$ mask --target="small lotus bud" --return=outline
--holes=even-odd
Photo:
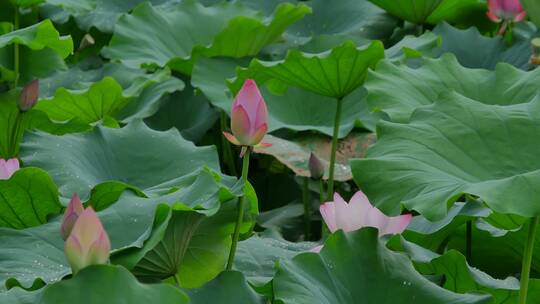
[[[95,39],[88,33],[84,35],[80,43],[79,47],[79,51],[94,45],[95,43]]]
[[[76,221],[70,234],[65,243],[65,252],[66,258],[70,265],[74,274],[78,273],[82,269],[90,265],[103,264],[108,262],[111,246],[109,238],[100,221],[97,215],[93,209],[90,207],[83,211]]]
[[[223,131],[225,137],[233,144],[243,146],[256,146],[260,144],[268,129],[268,119],[267,106],[254,80],[248,79],[244,84],[234,100],[231,111],[231,126],[232,134]]]
[[[84,210],[84,208],[79,197],[76,192],[72,197],[70,202],[64,213],[63,220],[61,227],[61,234],[63,239],[66,240],[69,236],[72,230],[75,223]]]
[[[323,177],[325,170],[324,171],[324,166],[318,157],[313,153],[311,153],[309,158],[308,167],[310,172],[311,178],[316,179],[321,179]]]
[[[24,112],[29,110],[34,107],[38,100],[39,94],[39,80],[35,79],[25,86],[22,91],[20,96],[18,106],[19,104],[19,109]]]

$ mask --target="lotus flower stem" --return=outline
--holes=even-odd
[[[244,207],[246,198],[245,195],[240,198],[238,205],[238,216],[233,235],[231,247],[227,264],[226,269],[231,271],[234,261],[234,259],[238,241],[241,227],[244,215]],[[243,182],[247,184],[247,179],[249,167],[250,154],[252,147],[246,147],[247,149],[243,157],[242,178]]]
[[[23,123],[25,113],[21,111],[20,110],[16,117],[15,124],[15,126],[11,135],[11,140],[9,154],[10,157],[17,157],[18,148],[19,144],[19,140],[21,139],[21,130]]]
[[[320,205],[324,204],[325,202],[324,179],[320,179],[319,182],[319,197]],[[321,238],[325,239],[324,238],[328,233],[329,232],[325,224],[323,223],[322,222],[321,229]]]
[[[181,287],[180,282],[179,276],[177,272],[173,277],[174,280],[176,285],[179,287]]]
[[[311,234],[311,209],[309,195],[310,197],[309,188],[309,181],[308,177],[303,177],[303,194],[304,216],[304,232],[305,236],[304,237],[306,241],[310,240]]]
[[[526,304],[530,272],[530,268],[532,260],[535,239],[537,227],[538,227],[539,217],[535,217],[530,220],[527,242],[524,251],[522,263],[522,267],[520,283],[519,304]]]
[[[17,88],[18,84],[18,81],[20,77],[19,72],[20,68],[19,67],[20,61],[19,57],[20,53],[19,49],[19,45],[18,43],[14,43],[14,56],[13,63],[15,75],[14,84],[14,88]],[[14,31],[18,30],[20,21],[19,22],[20,17],[18,5],[14,5],[15,9],[14,14]]]
[[[470,219],[466,224],[466,257],[467,261],[471,262],[472,256],[472,222]]]
[[[327,199],[331,201],[334,193],[334,176],[336,156],[338,140],[342,108],[342,102],[343,98],[337,98],[336,112],[334,122],[334,127],[332,140],[331,155],[330,159],[328,180]]]
[[[230,174],[234,176],[238,176],[236,168],[234,159],[233,159],[231,146],[229,142],[226,138],[222,137],[222,149],[224,160],[224,161],[229,169]],[[221,110],[221,116],[220,120],[221,130],[222,132],[226,130],[227,126],[227,116],[225,112]]]

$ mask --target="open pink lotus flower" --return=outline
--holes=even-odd
[[[88,266],[98,264],[104,264],[108,262],[111,246],[109,238],[100,221],[97,215],[93,209],[89,207],[82,212],[75,223],[71,232],[65,243],[65,254],[74,274]]]
[[[378,209],[372,206],[365,194],[361,190],[354,194],[349,203],[345,202],[343,198],[337,193],[334,194],[334,201],[325,203],[320,206],[320,212],[327,226],[332,233],[340,229],[346,232],[357,230],[364,227],[373,227],[379,229],[379,236],[390,234],[398,234],[404,231],[412,219],[412,215],[408,214],[392,217],[387,216]],[[319,246],[312,249],[312,251],[317,252],[323,247]]]
[[[254,80],[249,79],[245,81],[241,89],[234,100],[231,111],[231,126],[232,134],[223,131],[224,136],[233,144],[241,146],[256,146],[260,144],[268,129],[268,118],[267,107],[263,98]]]
[[[0,159],[0,180],[2,180],[9,179],[20,167],[18,159],[14,158],[8,160]]]
[[[526,13],[523,9],[521,4],[520,4],[519,0],[488,0],[488,12],[486,13],[489,19],[497,23],[503,22],[499,31],[499,35],[504,34],[509,23],[522,21],[526,17]]]
[[[61,227],[61,234],[63,239],[66,240],[69,236],[72,230],[75,223],[84,210],[84,208],[78,194],[74,193],[71,200],[63,215],[63,221]]]

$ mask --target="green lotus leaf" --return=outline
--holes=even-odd
[[[183,1],[175,6],[153,6],[149,4],[142,4],[136,7],[131,14],[122,16],[115,27],[115,32],[108,47],[104,48],[102,54],[114,60],[118,60],[130,66],[150,65],[167,66],[190,75],[194,58],[200,54],[211,57],[216,56],[242,57],[256,55],[263,47],[277,39],[289,25],[300,19],[311,10],[306,5],[300,4],[296,6],[289,3],[285,3],[277,7],[275,12],[270,18],[264,18],[258,13],[239,4],[225,2],[209,7],[205,7],[194,1]],[[203,25],[196,21],[202,19],[206,20]]]
[[[15,287],[6,292],[0,292],[0,303],[21,304],[34,304],[38,302],[40,295],[41,297],[42,290],[40,290],[29,292],[19,287]]]
[[[456,57],[461,65],[470,68],[481,68],[494,70],[499,62],[507,63],[521,69],[528,70],[530,66],[529,61],[531,54],[530,40],[537,35],[537,29],[523,23],[518,24],[515,28],[514,35],[514,41],[509,45],[501,36],[491,37],[487,37],[481,34],[477,28],[473,27],[466,29],[460,29],[443,22],[439,24],[434,28],[433,32],[441,37],[442,43],[440,47],[433,50],[433,55],[438,56],[444,53],[453,53]]]
[[[19,29],[0,36],[0,49],[11,44],[16,44],[23,45],[33,50],[41,50],[47,48],[54,50],[59,55],[63,58],[65,58],[73,52],[73,42],[70,36],[60,36],[60,35],[50,20],[46,20],[26,28]]]
[[[242,273],[233,271],[224,271],[215,279],[198,289],[185,290],[190,297],[190,303],[197,304],[215,303],[230,304],[235,304],[239,303],[246,304],[260,304],[265,303],[260,295],[255,292],[246,281],[245,277]]]
[[[425,275],[443,276],[442,286],[446,289],[458,293],[476,292],[480,291],[488,293],[493,296],[492,304],[513,303],[517,303],[519,294],[520,283],[515,277],[508,277],[503,280],[493,278],[488,274],[470,266],[467,262],[464,255],[455,250],[449,250],[443,255],[436,254],[412,243],[402,240],[403,247],[415,263],[417,268]]]
[[[432,59],[424,58],[420,68],[412,68],[402,64],[395,64],[388,61],[381,61],[375,71],[370,71],[365,86],[368,91],[368,102],[371,106],[388,114],[392,121],[401,122],[407,121],[414,110],[421,106],[430,104],[437,100],[440,94],[444,92],[453,91],[472,99],[486,104],[505,105],[525,103],[531,100],[539,92],[534,84],[540,81],[540,70],[523,71],[505,63],[498,64],[495,71],[479,69],[469,69],[461,66],[453,55],[447,54],[438,59]]]
[[[31,26],[14,31],[7,32],[0,30],[0,81],[13,81],[15,78],[13,63],[13,49],[7,46],[15,44],[26,46],[20,49],[19,59],[20,63],[20,75],[19,80],[21,85],[37,77],[45,77],[58,70],[65,70],[67,67],[63,60],[65,58],[73,52],[73,43],[70,36],[61,36],[50,20],[45,20]]]
[[[290,50],[285,59],[280,61],[266,62],[255,59],[247,69],[239,69],[237,73],[238,77],[228,85],[233,92],[238,91],[245,80],[249,78],[254,79],[260,84],[272,81],[271,91],[276,92],[283,91],[284,87],[293,86],[301,88],[320,95],[336,98],[344,98],[363,84],[368,68],[374,68],[376,63],[384,57],[384,47],[380,41],[374,41],[369,46],[358,48],[353,42],[347,42],[326,52],[318,54],[309,54],[294,50]]]
[[[329,164],[331,145],[331,138],[318,135],[307,135],[303,134],[289,140],[270,135],[265,136],[264,141],[266,143],[272,144],[272,146],[263,148],[254,148],[257,153],[272,155],[294,172],[298,176],[310,177],[308,165],[308,161],[312,152],[319,158],[325,167],[328,168]],[[341,140],[335,167],[335,180],[340,181],[347,181],[352,179],[352,175],[351,170],[348,164],[349,159],[358,158],[362,158],[366,153],[368,146],[375,142],[375,137],[370,133],[363,133],[355,132]],[[323,178],[327,179],[328,173],[326,168]]]
[[[506,230],[502,230],[484,221],[477,221],[472,227],[472,257],[467,261],[470,265],[487,272],[498,277],[514,276],[521,271],[521,264],[523,252],[523,243],[526,242],[528,234],[528,221],[523,224],[520,228],[510,231]],[[464,252],[466,244],[466,234],[465,227],[459,227],[448,240],[448,248]],[[531,269],[532,273],[538,273],[540,269],[540,237],[536,236],[534,243],[534,252],[532,260]],[[497,247],[497,250],[492,249]]]
[[[288,48],[298,48],[303,51],[313,53],[322,52],[337,46],[347,41],[353,41],[359,45],[369,43],[370,40],[385,40],[392,35],[398,20],[387,14],[381,9],[366,0],[337,0],[333,1],[317,0],[303,2],[311,7],[312,13],[290,26],[285,33],[283,42],[278,43],[269,50],[263,50],[274,57],[278,56],[281,58]],[[269,15],[278,1],[252,1],[246,0],[241,2],[257,10],[262,10]]]
[[[41,303],[48,304],[78,303],[85,304],[117,303],[124,302],[136,304],[150,303],[154,302],[166,304],[185,304],[190,303],[189,298],[185,293],[171,285],[162,283],[160,284],[142,284],[127,270],[119,266],[99,265],[95,265],[84,269],[73,278],[48,286],[43,292]],[[88,294],[88,290],[95,291]]]
[[[47,216],[60,213],[62,206],[58,199],[56,186],[46,172],[37,168],[25,168],[17,171],[7,180],[0,180],[0,227],[8,227],[16,229],[21,229],[40,225],[47,222]]]
[[[527,13],[527,15],[536,25],[540,27],[540,8],[537,3],[533,0],[522,0],[522,4],[524,8]]]
[[[183,88],[183,84],[179,79],[171,78],[161,83],[152,84],[152,79],[141,85],[140,91],[142,91],[138,97],[126,97],[123,92],[122,88],[118,82],[112,78],[107,76],[100,81],[93,84],[87,90],[80,93],[69,91],[61,87],[57,90],[53,98],[46,100],[40,100],[35,108],[47,114],[51,119],[59,121],[66,121],[76,119],[85,123],[91,123],[96,122],[108,117],[118,117],[125,122],[143,118],[150,116],[156,112],[159,108],[159,103],[162,96]],[[143,91],[145,86],[149,87]]]
[[[115,180],[139,189],[147,194],[170,190],[169,183],[205,165],[213,169],[219,169],[218,157],[214,147],[195,147],[191,142],[184,140],[176,130],[161,132],[151,130],[142,121],[135,121],[120,129],[111,129],[98,126],[91,132],[65,135],[60,137],[39,132],[28,134],[22,147],[21,156],[25,164],[43,168],[48,172],[59,187],[60,194],[65,197],[70,197],[74,192],[78,192],[83,198],[88,197],[91,188],[101,183]],[[141,150],[141,142],[145,142],[145,148]]]
[[[480,198],[490,208],[499,213],[532,217],[540,214],[540,208],[531,198],[537,196],[537,189],[533,186],[540,177],[537,173],[540,165],[536,160],[537,142],[529,140],[540,128],[536,115],[540,102],[540,97],[526,103],[504,106],[483,104],[454,93],[442,95],[434,104],[416,109],[408,123],[380,123],[377,130],[378,140],[369,151],[365,159],[350,161],[355,180],[374,204],[389,214],[398,212],[402,205],[411,210],[416,210],[431,221],[443,219],[449,207],[463,194],[469,194]]]
[[[457,303],[491,303],[491,296],[476,294],[457,294],[442,288],[429,281],[416,271],[406,255],[388,250],[378,238],[376,229],[370,228],[365,228],[349,234],[339,231],[328,238],[320,254],[312,253],[304,253],[297,256],[290,261],[286,261],[279,264],[277,273],[273,281],[274,292],[276,301],[283,303],[375,303],[380,304],[419,303]]]
[[[486,7],[484,2],[476,0],[402,0],[398,1],[386,0],[369,0],[373,3],[384,9],[389,13],[402,19],[413,23],[420,24],[427,23],[436,24],[442,21],[458,21],[464,14],[465,16],[474,12],[485,11]]]
[[[121,15],[128,12],[139,4],[145,2],[144,0],[46,0],[46,4],[41,7],[42,15],[53,20],[56,23],[62,24],[68,22],[70,17],[74,18],[79,28],[88,32],[94,27],[100,31],[106,33],[112,33],[115,25]],[[153,5],[157,5],[175,1],[167,0],[149,0]]]
[[[236,207],[236,199],[241,195],[247,195],[250,204],[246,207],[244,220],[241,229],[242,233],[247,233],[253,224],[253,220],[257,214],[257,198],[252,190],[246,190],[245,194],[241,191],[241,184],[233,184],[237,180],[231,178],[223,179],[214,173],[208,171],[204,171],[195,177],[186,177],[189,185],[183,186],[177,183],[178,191],[156,198],[135,198],[133,194],[125,194],[119,201],[127,201],[138,205],[159,204],[151,233],[144,244],[117,252],[112,258],[113,263],[124,265],[139,277],[150,279],[175,277],[181,286],[187,288],[196,288],[211,280],[223,270],[228,256],[233,231],[237,216]]]
[[[242,272],[250,283],[260,289],[271,281],[276,271],[275,265],[281,261],[290,260],[295,256],[303,252],[306,252],[315,247],[316,243],[307,242],[293,243],[277,237],[261,236],[254,236],[239,243],[234,265],[234,269]]]
[[[183,137],[194,142],[198,142],[204,135],[214,124],[219,117],[219,113],[215,108],[211,107],[209,102],[206,97],[189,86],[182,91],[171,94],[164,98],[158,111],[152,116],[144,121],[152,128],[156,130],[167,130],[174,127],[179,130]]]

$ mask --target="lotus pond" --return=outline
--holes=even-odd
[[[533,0],[0,0],[0,304],[411,304],[540,304],[540,299],[540,126],[540,2]]]

